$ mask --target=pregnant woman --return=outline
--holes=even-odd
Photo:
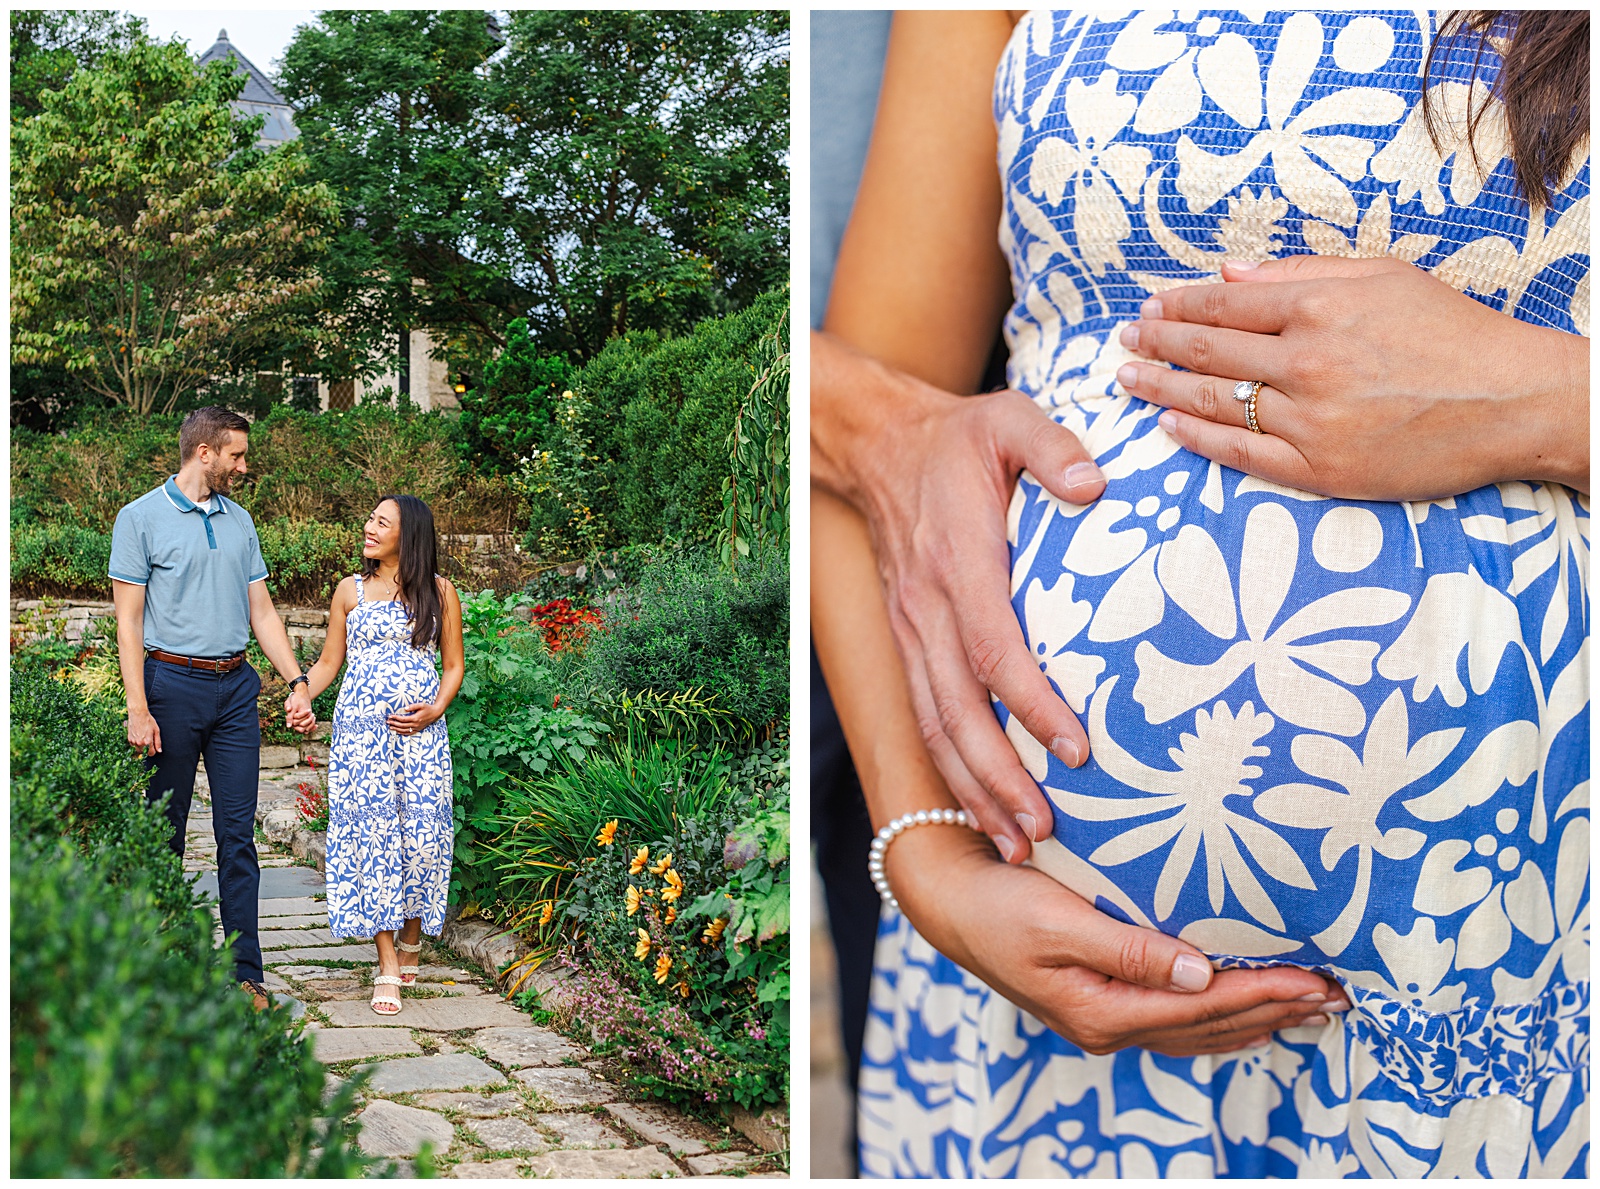
[[[364,527],[364,574],[343,579],[333,596],[324,651],[307,676],[313,697],[330,686],[349,653],[335,712],[328,770],[327,901],[330,929],[338,937],[375,938],[380,962],[371,1009],[386,1016],[401,1011],[400,986],[414,983],[419,969],[415,959],[402,964],[398,953],[420,954],[420,935],[441,933],[447,899],[453,840],[451,753],[444,715],[464,679],[461,607],[453,584],[437,575],[437,541],[431,509],[415,496],[394,494],[381,499]],[[442,681],[434,658],[442,656]]]
[[[911,809],[968,807],[1004,855],[1021,858],[1003,801],[1040,867],[1082,900],[1065,900],[964,832],[936,823],[895,834],[880,871],[904,911],[884,912],[861,1086],[862,1169],[869,1175],[1351,1176],[1586,1176],[1588,1087],[1588,428],[1587,30],[1494,16],[1445,26],[1427,12],[1087,13],[927,14],[897,22],[874,145],[827,328],[898,372],[828,346],[817,365],[814,632],[839,707],[879,826]],[[950,657],[906,641],[962,637],[906,574],[917,547],[940,553],[943,488],[978,509],[1009,497],[1010,600],[1036,668],[1086,727],[1028,731],[1002,700],[996,714],[1050,811],[982,764],[981,724],[957,714]],[[1193,1030],[1081,1028],[1098,995],[1148,1003],[1038,947],[1047,906],[1076,903],[1192,945],[1226,978],[1272,966],[1329,979],[1297,1015],[1251,992],[1206,1040]],[[1067,450],[1010,395],[957,403],[918,381],[973,392],[996,305],[995,221],[1010,282],[1003,315],[1010,385],[1082,443]],[[952,440],[1005,457],[1004,436],[1025,423],[1021,482],[964,490]],[[935,474],[908,515],[881,477],[916,454]],[[888,608],[863,579],[864,523],[834,495],[867,513],[892,598]],[[893,622],[911,675],[897,690],[870,669]],[[827,399],[830,371],[884,397],[877,415]],[[992,649],[978,666],[992,689],[1005,677]],[[977,564],[945,587],[985,585]]]

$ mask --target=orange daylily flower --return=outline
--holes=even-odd
[[[611,819],[601,829],[595,840],[600,846],[608,846],[613,843],[618,827],[618,819]]]
[[[638,939],[635,949],[635,955],[637,959],[642,960],[646,959],[651,948],[652,943],[648,933],[644,928],[637,929]]]
[[[677,910],[675,905],[670,906],[664,918],[664,924],[672,924],[677,918]]]
[[[675,988],[679,992],[682,997],[687,998],[690,993],[690,988],[686,981],[680,979]]]
[[[648,862],[648,848],[641,846],[636,853],[635,858],[630,862],[629,871],[629,875],[637,875],[644,869]]]
[[[553,917],[553,902],[546,902],[540,916],[539,925],[542,927],[549,925]]]
[[[672,864],[673,860],[673,856],[669,853],[656,863],[650,866],[651,873],[659,876],[668,871]]]
[[[728,923],[728,918],[718,917],[707,926],[702,935],[702,943],[709,944],[717,942],[721,936]]]
[[[628,885],[626,892],[626,909],[627,915],[631,916],[636,914],[640,905],[640,896],[638,888],[632,885]]]
[[[672,964],[669,957],[664,953],[659,955],[655,966],[654,975],[655,981],[659,984],[665,983]]]

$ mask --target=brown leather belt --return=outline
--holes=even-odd
[[[147,652],[148,656],[163,662],[179,666],[210,672],[231,672],[242,666],[245,660],[245,653],[241,652],[231,657],[220,660],[188,657],[153,649]]]

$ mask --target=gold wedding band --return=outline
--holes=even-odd
[[[1252,433],[1260,434],[1264,432],[1259,426],[1256,415],[1256,403],[1259,392],[1263,385],[1263,381],[1241,381],[1234,386],[1233,398],[1245,404],[1245,423]]]

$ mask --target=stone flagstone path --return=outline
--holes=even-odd
[[[425,939],[418,983],[402,990],[403,1012],[381,1017],[368,1008],[377,954],[371,941],[340,942],[327,929],[323,875],[267,843],[258,829],[261,868],[260,933],[269,991],[309,1030],[316,1054],[327,1065],[329,1088],[361,1067],[374,1071],[360,1104],[361,1146],[368,1154],[393,1159],[400,1175],[414,1175],[412,1161],[424,1141],[431,1141],[439,1175],[454,1178],[718,1176],[781,1176],[776,1164],[736,1132],[710,1126],[657,1103],[633,1102],[605,1076],[604,1065],[583,1047],[533,1020],[501,998],[490,978]],[[215,854],[210,805],[202,772],[188,824],[185,869],[198,875],[198,889],[216,896]],[[263,772],[262,806],[292,802],[294,778]]]

